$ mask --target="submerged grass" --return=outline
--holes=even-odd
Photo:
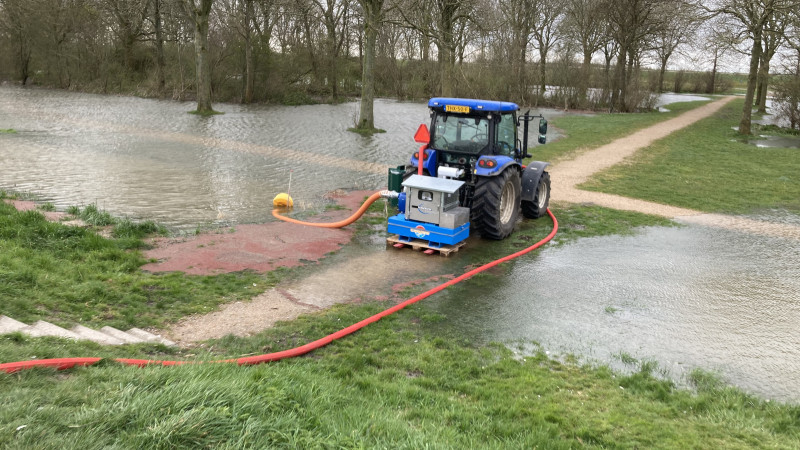
[[[712,375],[697,373],[697,392],[676,389],[673,384],[653,376],[653,364],[643,364],[638,372],[626,377],[605,369],[553,361],[541,353],[520,359],[503,346],[476,346],[440,331],[440,317],[420,305],[414,305],[305,357],[252,367],[214,364],[137,369],[110,363],[58,373],[46,369],[0,376],[0,441],[14,447],[59,448],[194,448],[198,447],[253,448],[571,448],[575,447],[668,448],[795,448],[800,436],[800,407],[762,401],[716,383]],[[213,342],[213,352],[202,351],[197,358],[245,355],[285,349],[317,338],[385,308],[385,303],[339,306],[325,312],[303,317],[251,338],[228,338]],[[0,338],[0,358],[24,354],[51,355],[38,341],[18,336]],[[117,356],[123,349],[101,349],[73,342],[58,351],[78,355],[80,344],[95,355]],[[152,357],[160,348],[128,348],[132,356]]]
[[[732,213],[751,213],[772,208],[781,208],[800,213],[800,151],[790,148],[760,148],[740,141],[741,137],[733,128],[738,122],[743,100],[734,100],[714,115],[669,136],[640,151],[629,163],[613,167],[597,175],[580,187],[585,189],[599,191],[709,212]]]

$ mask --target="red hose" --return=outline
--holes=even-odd
[[[262,355],[233,359],[212,361],[212,363],[230,363],[234,362],[240,365],[248,365],[264,363],[303,355],[348,335],[402,309],[486,270],[535,250],[551,240],[556,235],[558,228],[558,221],[551,211],[547,209],[548,214],[553,222],[553,229],[545,238],[529,247],[474,269],[390,308],[341,330],[317,340],[296,348]],[[60,370],[69,368],[79,365],[88,366],[97,363],[102,358],[62,358],[56,359],[25,361],[0,364],[0,371],[11,373],[21,370],[36,367],[50,367]],[[151,360],[133,359],[113,359],[119,363],[141,367],[149,365],[157,365],[170,366],[197,363],[189,361]]]

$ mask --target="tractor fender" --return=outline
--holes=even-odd
[[[423,155],[426,150],[428,151],[428,157],[423,159],[423,169],[428,171],[431,176],[436,177],[437,173],[438,162],[437,151],[433,149],[428,147],[428,144],[423,144],[419,149],[418,153]],[[419,168],[419,163],[418,158],[416,158],[412,155],[410,158],[410,165],[416,168]]]
[[[474,171],[476,175],[481,176],[492,177],[500,174],[508,167],[512,165],[521,166],[518,162],[511,157],[499,155],[483,155],[479,159],[475,164]],[[494,161],[495,165],[494,167],[481,167],[481,161],[486,162],[490,160]]]
[[[536,194],[539,182],[546,168],[550,164],[546,162],[536,161],[531,161],[523,171],[521,181],[522,187],[521,200],[526,201],[534,201],[535,194]]]

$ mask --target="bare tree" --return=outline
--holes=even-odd
[[[434,42],[437,48],[440,71],[440,94],[444,96],[452,96],[454,92],[457,37],[457,28],[459,23],[470,20],[470,3],[463,0],[411,0],[396,10],[401,14],[406,25],[416,30]],[[424,12],[427,14],[415,14],[415,12]]]
[[[498,35],[505,35],[504,41],[506,60],[510,66],[514,86],[512,90],[517,101],[527,104],[529,95],[526,66],[529,42],[530,37],[533,32],[533,24],[534,20],[533,13],[535,0],[500,0],[497,6],[500,13],[501,22],[496,31]]]
[[[751,127],[752,109],[755,91],[758,80],[758,72],[762,50],[762,43],[764,32],[770,20],[777,12],[786,11],[793,11],[800,7],[800,1],[794,0],[717,0],[708,5],[704,5],[705,9],[714,14],[723,14],[735,20],[752,41],[747,88],[745,96],[745,101],[739,126],[739,134],[751,134]]]
[[[165,70],[166,64],[164,50],[164,39],[162,21],[162,0],[152,0],[152,14],[151,18],[153,27],[154,39],[155,44],[157,79],[157,91],[159,97],[164,97],[166,85]]]
[[[208,41],[209,21],[213,0],[181,0],[182,5],[187,15],[193,23],[194,29],[195,51],[196,79],[197,113],[206,114],[213,112],[212,103],[211,76]]]
[[[534,41],[539,53],[539,77],[540,97],[543,97],[546,89],[546,67],[547,55],[561,37],[559,33],[559,23],[564,13],[563,0],[537,0],[534,9],[532,41]]]
[[[149,0],[101,0],[98,6],[102,7],[107,13],[108,25],[115,35],[122,49],[124,67],[128,69],[133,69],[132,55],[135,43],[143,37],[145,33],[145,21],[148,15]]]
[[[350,4],[349,0],[311,0],[322,23],[325,29],[325,62],[327,81],[331,88],[331,95],[335,102],[339,96],[338,90],[339,78],[337,59],[341,52],[344,44],[347,33],[344,26],[347,24]]]
[[[17,71],[17,75],[22,85],[26,84],[30,75],[30,68],[33,49],[32,41],[34,33],[36,16],[30,10],[31,2],[24,0],[0,0],[0,34],[7,42],[12,43],[14,50],[14,60]]]
[[[646,43],[660,25],[667,11],[667,3],[659,0],[607,0],[606,7],[608,12],[610,33],[618,46],[617,58],[611,100],[612,108],[622,111],[631,111],[638,105],[630,103],[628,98],[629,82],[636,79],[631,72],[637,67],[642,53],[646,48]]]
[[[583,100],[591,83],[591,64],[592,56],[598,51],[602,49],[604,44],[607,40],[607,29],[604,4],[603,0],[568,0],[565,5],[564,31],[568,38],[575,42],[581,51],[582,59],[581,73],[579,89],[579,97]]]
[[[383,14],[384,0],[358,0],[363,12],[364,41],[363,44],[364,51],[362,67],[362,82],[360,106],[357,128],[368,130],[374,129],[375,64],[377,36],[383,20]]]
[[[671,9],[664,16],[662,24],[656,31],[654,37],[654,41],[655,53],[660,63],[660,67],[657,85],[657,92],[663,92],[663,87],[664,77],[669,59],[679,47],[689,43],[696,33],[699,22],[700,16],[696,7],[692,3],[680,0],[673,2]]]
[[[759,113],[766,113],[766,101],[769,78],[770,63],[781,45],[785,39],[785,31],[788,24],[789,15],[788,11],[777,11],[768,21],[764,29],[762,40],[762,49],[759,64],[758,81],[756,94],[754,99]]]

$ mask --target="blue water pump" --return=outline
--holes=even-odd
[[[455,245],[465,240],[469,235],[469,208],[459,206],[460,191],[465,183],[463,181],[419,175],[412,175],[402,183],[403,191],[400,195],[398,205],[402,212],[389,218],[387,232],[397,234],[402,242],[411,242],[416,239],[426,241],[429,248],[440,248],[444,245]]]

